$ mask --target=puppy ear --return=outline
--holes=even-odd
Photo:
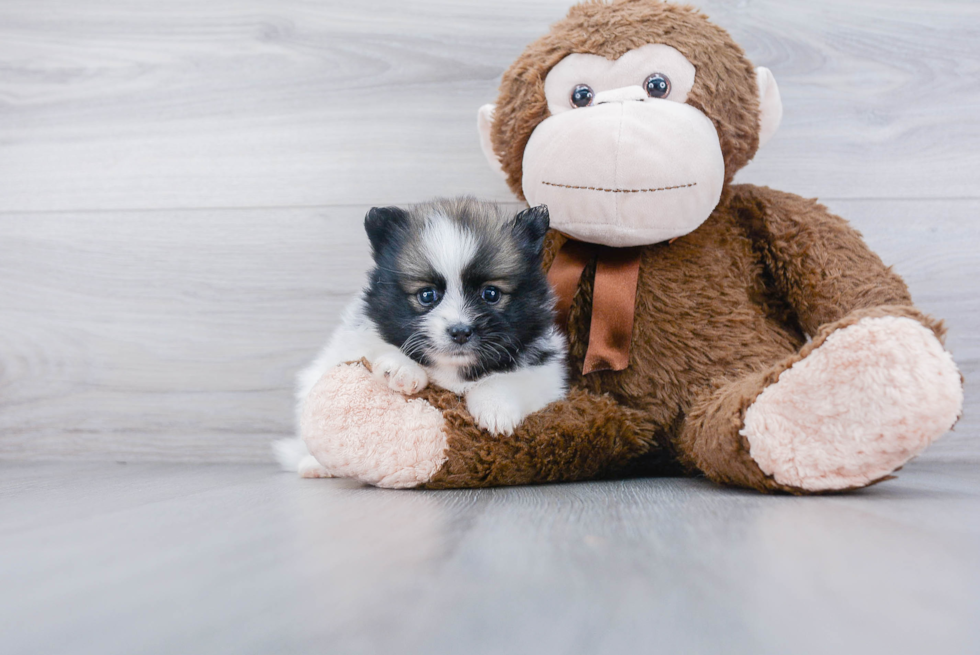
[[[517,214],[514,219],[514,234],[522,245],[536,256],[540,255],[543,249],[543,243],[550,226],[549,212],[546,205],[541,205],[529,208]]]
[[[406,211],[397,207],[374,207],[367,212],[364,222],[364,226],[372,247],[372,253],[375,257],[385,248],[395,234],[408,224],[409,217]]]

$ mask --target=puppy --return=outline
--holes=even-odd
[[[374,260],[367,287],[346,309],[341,323],[317,359],[299,374],[297,391],[298,411],[315,383],[330,367],[364,358],[370,362],[373,374],[404,395],[413,395],[432,383],[464,396],[467,408],[480,426],[496,434],[510,434],[526,416],[563,397],[567,391],[564,338],[554,325],[554,298],[541,266],[543,242],[550,223],[546,206],[539,206],[511,215],[493,203],[467,198],[441,199],[404,209],[393,207],[370,209],[364,221]],[[276,444],[277,455],[283,466],[292,470],[316,465],[300,440],[289,440]]]

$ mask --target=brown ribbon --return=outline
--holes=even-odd
[[[597,259],[593,295],[593,303],[588,346],[583,365],[583,374],[604,370],[620,371],[628,368],[633,325],[636,292],[640,262],[641,248],[614,248],[581,242],[568,239],[557,254],[547,276],[557,295],[556,311],[559,326],[566,331],[569,312],[584,269],[593,258]]]

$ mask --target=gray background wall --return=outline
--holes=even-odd
[[[326,338],[346,297],[359,287],[369,259],[360,221],[370,205],[414,202],[439,194],[468,193],[514,201],[482,159],[475,131],[476,108],[494,99],[499,76],[525,45],[566,12],[567,1],[532,0],[304,2],[3,0],[0,4],[0,459],[264,461],[269,441],[290,432],[292,376]],[[755,63],[773,69],[786,107],[782,129],[738,179],[819,198],[858,227],[876,250],[906,278],[920,306],[949,320],[949,345],[967,379],[967,409],[958,429],[928,451],[925,458],[978,458],[976,404],[980,317],[980,5],[971,1],[705,1],[699,5],[740,42]]]

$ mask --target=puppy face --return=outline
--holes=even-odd
[[[435,201],[406,210],[396,208],[372,209],[365,221],[376,264],[367,296],[368,314],[385,340],[399,347],[410,357],[424,365],[457,367],[464,378],[473,379],[494,371],[507,370],[518,365],[525,347],[544,334],[553,321],[551,292],[541,268],[541,250],[548,223],[547,208],[537,206],[511,217],[494,205],[466,198]]]

